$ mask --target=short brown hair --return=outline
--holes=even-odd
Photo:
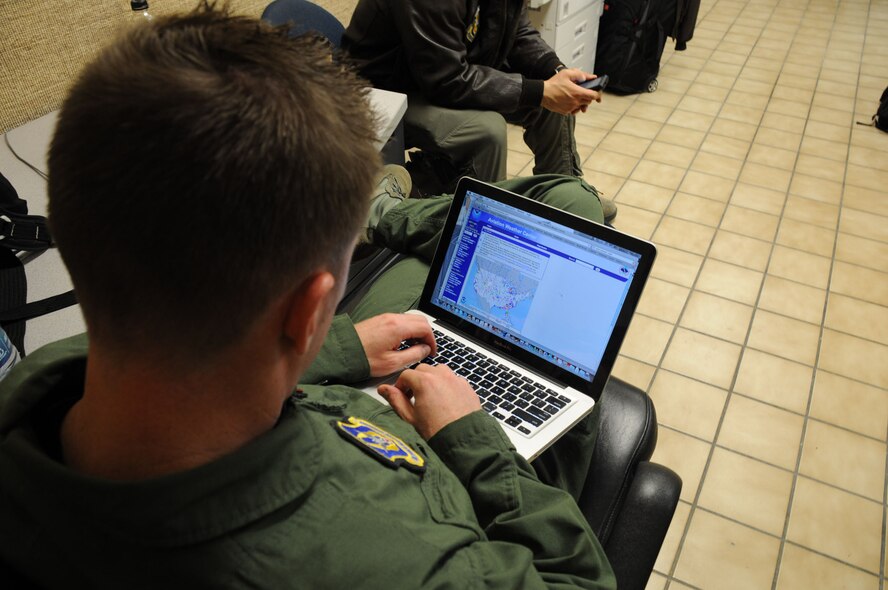
[[[285,32],[251,18],[229,15],[204,3],[191,14],[157,19],[122,36],[83,70],[62,107],[49,158],[50,224],[86,317],[91,337],[114,349],[185,354],[189,362],[204,359],[235,341],[272,300],[322,266],[339,269],[367,211],[368,196],[379,167],[374,124],[364,85],[353,73],[331,60],[329,46],[310,36],[290,40]]]

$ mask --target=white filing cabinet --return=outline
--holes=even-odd
[[[603,9],[603,0],[549,0],[543,3],[539,0],[531,0],[528,11],[531,22],[540,32],[543,39],[552,47],[567,66],[578,68],[594,74],[594,68],[599,22]]]

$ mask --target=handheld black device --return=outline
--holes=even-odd
[[[608,83],[609,79],[608,75],[604,74],[596,78],[582,82],[578,82],[577,84],[584,88],[591,90],[599,91],[603,91],[606,87]]]

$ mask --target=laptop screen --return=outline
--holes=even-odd
[[[430,299],[433,306],[450,313],[588,382],[592,381],[598,371],[642,258],[641,254],[549,219],[484,196],[467,189]]]

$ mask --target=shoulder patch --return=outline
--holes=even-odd
[[[333,420],[332,424],[335,430],[344,438],[357,446],[366,453],[388,466],[395,469],[402,466],[417,473],[423,473],[426,469],[424,458],[398,437],[384,430],[365,420],[354,417],[347,417],[342,420]]]
[[[479,5],[475,10],[472,20],[467,27],[465,32],[465,36],[466,40],[469,44],[473,43],[477,35],[479,27],[480,7]]]

